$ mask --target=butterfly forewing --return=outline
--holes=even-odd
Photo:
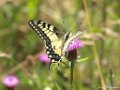
[[[50,58],[52,63],[59,62],[61,61],[61,50],[62,42],[60,38],[62,37],[64,33],[52,25],[44,22],[40,20],[35,21],[31,20],[30,22],[29,20],[29,24],[32,29],[36,32],[45,43],[45,45],[46,53],[47,53],[49,58]]]

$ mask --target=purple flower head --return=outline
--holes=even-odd
[[[47,54],[43,53],[41,54],[40,54],[38,58],[39,60],[40,61],[47,64],[50,63],[50,59],[49,59]]]
[[[77,54],[78,56],[77,51],[78,48],[82,48],[84,46],[83,42],[81,42],[79,38],[76,38],[70,42],[68,46],[68,48],[65,53],[65,58],[66,56],[67,60],[71,61],[75,61],[77,58]]]
[[[79,38],[74,39],[69,45],[68,48],[69,51],[72,51],[76,49],[80,48],[84,46],[83,42],[81,42]]]
[[[10,76],[6,76],[3,80],[3,84],[8,87],[15,87],[19,82],[18,78],[17,77],[13,75],[8,75]]]

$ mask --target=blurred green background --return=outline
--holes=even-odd
[[[87,32],[80,38],[85,42],[85,47],[79,50],[81,58],[89,57],[89,59],[84,62],[76,64],[74,72],[73,90],[120,90],[120,0],[0,0],[0,76],[1,82],[5,75],[13,74],[17,76],[20,80],[20,84],[16,88],[16,90],[69,90],[69,85],[70,77],[69,79],[70,74],[68,64],[70,62],[66,62],[67,66],[61,63],[57,69],[48,70],[48,65],[44,64],[38,60],[38,57],[41,52],[44,51],[44,45],[42,41],[31,29],[28,24],[28,21],[32,19],[40,19],[46,22],[50,23],[54,25],[60,29],[66,32],[77,32],[80,28],[80,24],[81,22],[86,25]],[[3,90],[4,86],[0,81],[0,90]],[[52,66],[54,69],[54,64]]]

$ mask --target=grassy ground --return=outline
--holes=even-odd
[[[65,62],[65,64],[61,63],[57,69],[56,68],[57,64],[53,64],[51,70],[48,70],[48,65],[44,64],[37,59],[40,53],[44,51],[44,45],[42,41],[30,28],[27,22],[32,19],[40,19],[46,22],[50,23],[54,25],[60,29],[66,32],[70,31],[75,33],[80,30],[80,23],[85,24],[87,31],[81,38],[84,42],[85,46],[79,50],[80,58],[84,58],[89,57],[86,61],[76,64],[74,70],[73,90],[120,90],[120,70],[119,66],[120,62],[120,7],[120,0],[1,0],[0,3],[0,80],[1,78],[0,86],[0,90],[3,90],[5,86],[2,83],[3,78],[7,75],[15,75],[19,78],[20,82],[16,89],[17,90],[69,90],[70,74],[69,62]]]

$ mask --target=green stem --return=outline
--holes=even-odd
[[[74,61],[72,62],[71,60],[70,65],[70,90],[72,90],[73,86],[72,87],[73,82],[73,78],[74,68],[75,62]]]

